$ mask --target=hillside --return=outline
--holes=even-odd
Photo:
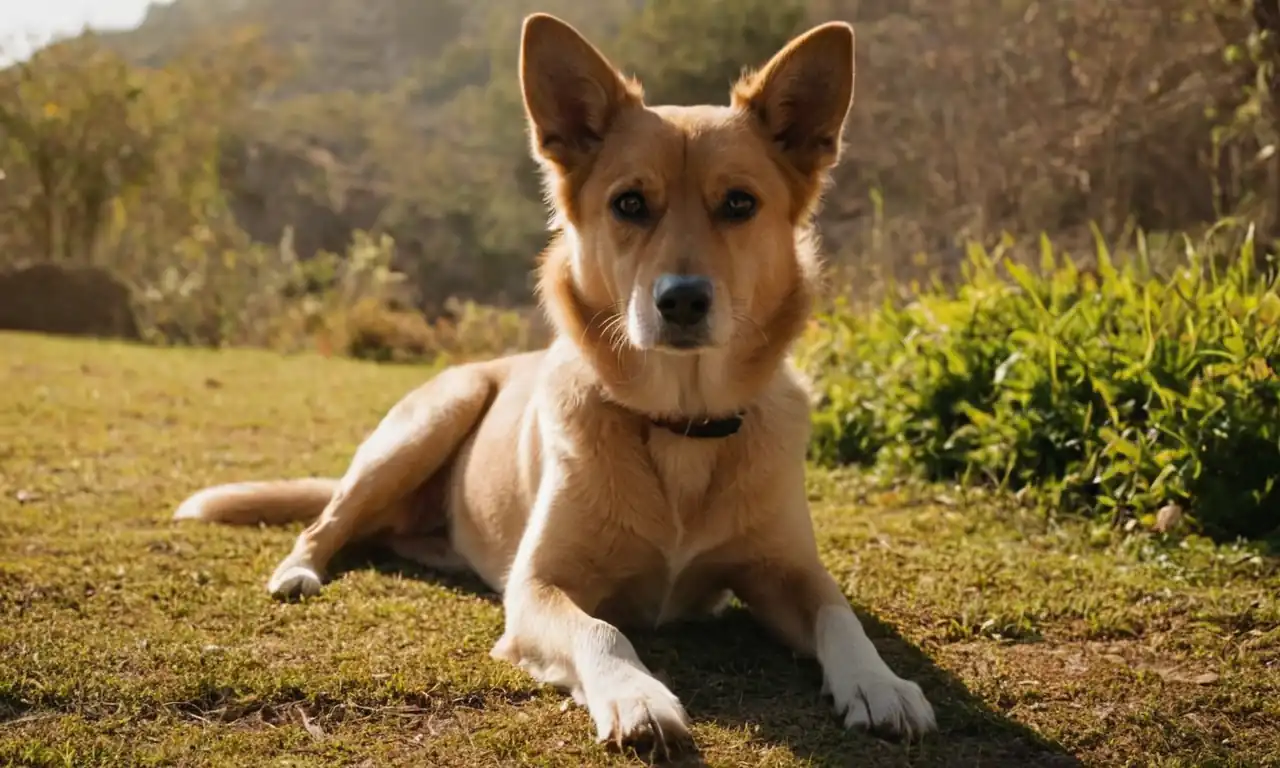
[[[545,237],[537,184],[525,152],[514,60],[519,17],[533,9],[558,12],[596,38],[611,57],[645,79],[651,99],[679,102],[721,100],[742,65],[761,61],[797,29],[830,18],[852,19],[859,29],[858,93],[845,163],[822,221],[829,248],[844,262],[859,266],[862,285],[936,268],[953,275],[957,249],[968,237],[988,241],[1005,231],[1030,237],[1043,230],[1074,242],[1091,221],[1116,238],[1138,226],[1148,230],[1195,229],[1225,209],[1269,203],[1238,184],[1220,184],[1223,173],[1243,179],[1266,171],[1240,166],[1253,138],[1237,131],[1240,150],[1225,152],[1213,127],[1243,99],[1236,86],[1250,77],[1247,67],[1224,64],[1223,50],[1247,32],[1225,3],[1171,15],[1161,3],[1081,2],[1049,10],[1037,3],[892,3],[879,0],[698,0],[606,0],[589,6],[564,0],[366,4],[357,0],[181,0],[154,9],[140,29],[111,37],[111,43],[137,61],[157,64],[176,56],[193,39],[248,25],[259,28],[270,47],[291,57],[292,75],[255,97],[255,107],[228,145],[222,172],[240,222],[257,240],[274,243],[293,224],[299,253],[340,249],[352,229],[375,228],[396,234],[402,258],[429,306],[455,291],[489,300],[519,300],[528,294],[527,267]]]

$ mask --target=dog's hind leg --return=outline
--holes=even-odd
[[[468,365],[445,370],[398,402],[358,448],[347,470],[320,516],[300,534],[291,553],[279,564],[268,583],[269,592],[280,599],[318,593],[329,560],[347,542],[368,537],[393,525],[400,515],[412,514],[414,492],[449,460],[483,416],[496,390],[496,382],[482,366]]]

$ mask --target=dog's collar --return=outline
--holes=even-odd
[[[731,416],[712,419],[664,419],[652,418],[651,423],[681,436],[700,439],[728,437],[738,432],[743,422],[745,411],[740,411]]]

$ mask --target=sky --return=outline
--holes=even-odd
[[[74,36],[86,25],[96,28],[113,29],[134,27],[141,22],[152,0],[0,0],[0,64],[27,57],[32,51],[55,37]]]

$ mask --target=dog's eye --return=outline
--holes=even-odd
[[[649,218],[649,210],[645,199],[642,193],[633,190],[621,193],[612,200],[612,208],[616,216],[622,220],[635,223],[643,222]]]
[[[757,207],[756,197],[747,192],[735,189],[728,192],[720,208],[720,217],[728,221],[738,222],[749,220],[754,214]]]

